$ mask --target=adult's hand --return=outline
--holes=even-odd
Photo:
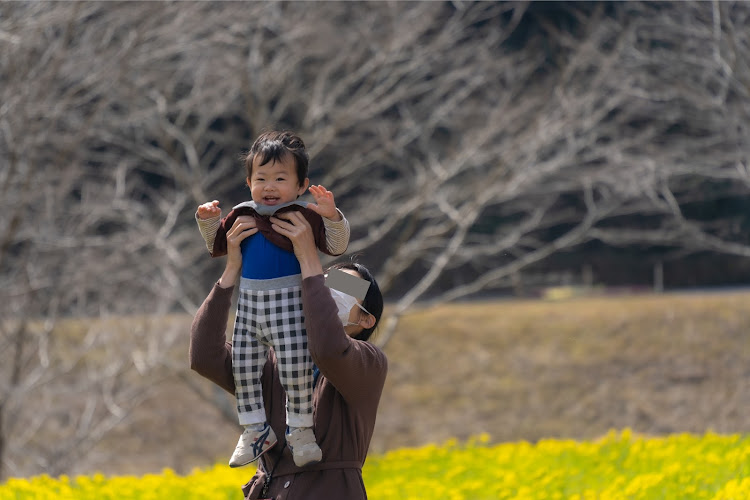
[[[251,216],[241,216],[236,219],[231,228],[227,233],[227,259],[224,271],[218,283],[221,288],[226,288],[234,286],[241,270],[242,264],[242,257],[240,247],[240,243],[248,237],[258,232],[255,219]]]
[[[295,255],[300,263],[302,278],[322,274],[322,265],[319,258],[311,226],[302,214],[297,211],[289,211],[270,218],[272,224],[272,228],[278,233],[289,238],[292,243]]]

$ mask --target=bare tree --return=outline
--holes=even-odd
[[[725,3],[694,3],[682,9],[671,3],[616,5],[599,4],[565,9],[573,29],[556,26],[553,17],[538,16],[539,35],[528,37],[521,52],[500,44],[514,33],[516,14],[524,14],[525,5],[469,5],[450,14],[442,30],[419,32],[420,21],[431,27],[430,12],[413,8],[389,43],[374,51],[383,63],[351,82],[341,95],[351,99],[359,93],[385,97],[360,110],[352,99],[345,106],[355,123],[345,122],[329,136],[346,143],[349,129],[358,134],[345,150],[356,151],[364,136],[379,137],[378,146],[346,163],[348,178],[372,180],[347,213],[368,232],[351,246],[356,250],[385,246],[389,251],[380,276],[386,288],[399,281],[407,290],[398,301],[380,342],[386,343],[400,314],[429,293],[435,301],[450,300],[509,283],[515,274],[555,254],[597,239],[613,244],[659,244],[692,251],[709,250],[747,256],[747,237],[734,230],[730,221],[686,217],[684,210],[700,202],[747,194],[746,157],[747,62],[744,57],[746,5]],[[399,36],[414,36],[422,43],[398,45]],[[388,182],[389,168],[397,168],[400,175]],[[335,109],[331,95],[321,109]],[[348,74],[367,64],[363,56]],[[483,18],[502,21],[482,27]],[[335,81],[317,87],[336,90]],[[382,104],[376,116],[366,113]],[[356,49],[339,57],[349,58]]]
[[[0,382],[2,436],[0,454],[6,474],[21,475],[41,471],[56,474],[67,472],[108,432],[124,422],[164,378],[175,375],[162,356],[178,341],[185,345],[185,332],[156,328],[146,332],[135,315],[118,327],[103,327],[93,320],[79,324],[69,318],[113,318],[141,313],[164,314],[179,306],[190,310],[189,289],[197,285],[181,272],[190,265],[190,250],[181,249],[189,232],[178,225],[192,193],[201,189],[190,168],[196,166],[189,143],[173,123],[194,119],[198,132],[216,115],[202,114],[198,101],[220,112],[225,94],[206,77],[220,78],[215,71],[201,75],[199,64],[178,64],[187,44],[199,34],[183,40],[177,19],[161,6],[87,3],[46,4],[20,3],[0,7],[0,72],[3,76],[0,116],[0,150],[7,161],[0,171],[0,185],[4,216],[0,228],[2,378]],[[185,15],[199,26],[200,14],[186,6]],[[165,102],[179,95],[174,108],[165,109]]]
[[[419,300],[445,301],[508,285],[517,274],[594,239],[613,245],[640,243],[748,255],[748,242],[734,221],[716,221],[692,215],[697,203],[747,193],[748,5],[740,3],[681,3],[567,4],[435,2],[309,3],[17,3],[0,5],[0,193],[3,216],[0,220],[0,457],[7,473],[67,472],[71,458],[82,459],[108,431],[124,425],[160,381],[186,374],[163,354],[186,340],[178,326],[134,322],[127,328],[106,322],[125,315],[193,311],[221,265],[207,256],[192,219],[196,204],[218,198],[226,209],[248,196],[237,157],[264,127],[294,128],[304,137],[312,153],[311,181],[331,188],[354,228],[350,251],[364,253],[385,291],[400,292],[380,342],[386,344],[400,316]],[[76,325],[68,318],[97,318]]]

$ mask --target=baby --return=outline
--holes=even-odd
[[[277,358],[280,380],[287,394],[287,439],[295,464],[300,467],[321,461],[322,454],[312,429],[313,419],[312,393],[313,387],[313,364],[308,350],[301,300],[300,266],[293,252],[292,242],[272,229],[269,217],[291,210],[299,210],[312,227],[317,247],[328,255],[342,255],[348,246],[350,230],[348,222],[336,207],[332,193],[321,186],[309,186],[316,203],[301,202],[296,199],[308,189],[308,156],[302,139],[292,133],[275,131],[262,134],[254,143],[244,160],[252,200],[238,205],[222,220],[218,200],[200,205],[196,213],[199,229],[213,258],[227,254],[226,234],[238,216],[247,215],[255,217],[258,232],[241,242],[242,266],[237,313],[232,338],[233,365],[239,421],[245,429],[228,464],[233,468],[251,463],[276,444],[277,438],[266,418],[260,379],[269,347],[273,347]]]

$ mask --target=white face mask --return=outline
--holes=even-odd
[[[354,325],[358,325],[358,323],[353,323],[349,322],[349,318],[352,307],[357,306],[366,313],[370,314],[357,300],[356,298],[338,290],[331,288],[329,288],[333,299],[337,306],[338,312],[338,317],[344,326]]]

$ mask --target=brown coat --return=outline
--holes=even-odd
[[[227,255],[227,234],[238,217],[246,214],[255,218],[258,230],[264,237],[277,246],[289,252],[293,252],[293,245],[289,239],[272,229],[272,224],[268,215],[260,215],[252,208],[248,206],[237,206],[226,217],[222,219],[217,231],[211,253],[212,258]],[[326,243],[325,227],[321,216],[306,207],[295,204],[291,204],[278,209],[275,213],[279,214],[290,211],[299,211],[305,218],[311,226],[315,242],[318,249],[327,254],[332,255],[328,249]]]
[[[354,500],[367,498],[360,470],[365,461],[374,428],[377,409],[387,373],[387,359],[382,351],[370,343],[352,339],[345,334],[334,303],[321,275],[305,278],[302,283],[302,299],[310,353],[320,372],[313,394],[314,414],[314,431],[323,453],[323,462],[302,469],[295,466],[285,440],[285,394],[279,380],[275,357],[272,349],[262,375],[263,394],[267,417],[279,440],[278,444],[264,456],[256,474],[242,489],[248,499],[258,498],[266,477],[263,471],[273,471],[267,494],[259,498],[322,500],[341,499]],[[234,395],[231,344],[225,339],[233,288],[222,289],[216,284],[196,314],[191,330],[190,357],[191,368]]]

